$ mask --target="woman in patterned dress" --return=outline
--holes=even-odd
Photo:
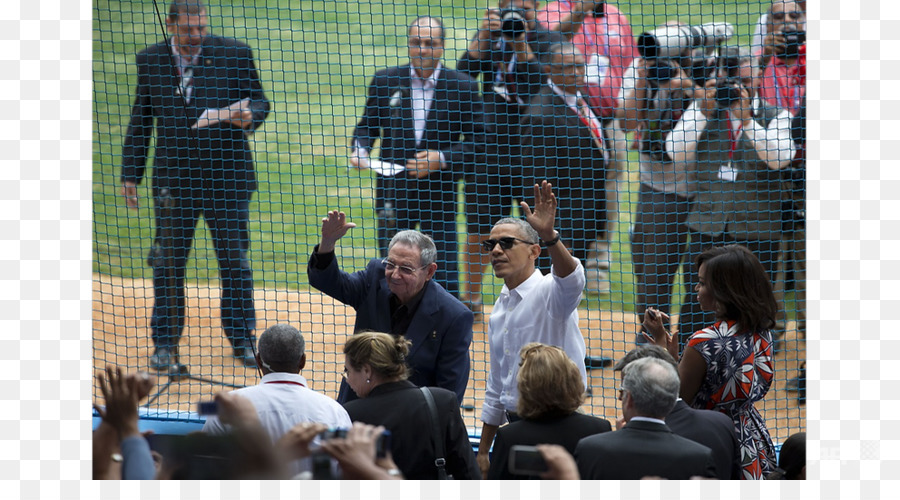
[[[737,244],[709,249],[698,257],[699,281],[695,287],[703,311],[716,311],[716,323],[693,334],[680,358],[681,398],[694,408],[719,410],[733,419],[740,443],[743,479],[762,479],[775,469],[775,450],[764,420],[754,406],[754,402],[762,400],[769,389],[774,373],[771,329],[774,325],[777,306],[770,281],[761,263],[747,248]],[[650,307],[644,314],[643,328],[653,337],[655,344],[665,347],[678,359],[678,337],[670,335],[663,324],[669,315]]]

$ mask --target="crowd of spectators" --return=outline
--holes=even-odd
[[[137,408],[155,384],[147,373],[126,374],[111,368],[96,378],[105,403],[95,407],[102,420],[94,435],[94,477],[131,479],[270,478],[421,479],[540,478],[573,479],[687,478],[753,479],[806,477],[801,436],[793,440],[778,464],[765,421],[754,406],[771,388],[775,344],[784,327],[778,275],[803,276],[803,209],[805,169],[805,2],[775,0],[760,21],[760,47],[728,47],[734,28],[723,21],[694,26],[672,19],[634,39],[626,17],[612,5],[593,0],[559,1],[542,8],[533,0],[503,0],[485,16],[454,71],[442,65],[446,27],[438,17],[419,16],[408,27],[409,63],[376,72],[351,145],[351,165],[378,170],[375,194],[380,257],[352,274],[339,268],[335,245],[355,225],[336,209],[322,219],[322,235],[308,262],[311,286],[356,309],[355,331],[344,347],[344,378],[337,401],[311,390],[301,372],[306,365],[305,340],[297,329],[279,324],[266,330],[255,345],[249,319],[232,335],[238,359],[261,370],[260,385],[216,394],[201,434],[155,437],[139,433]],[[587,390],[587,354],[576,311],[583,293],[608,293],[609,239],[629,132],[639,158],[640,192],[630,236],[636,286],[635,310],[644,318],[635,349],[619,362],[621,417],[615,424],[579,412]],[[482,415],[481,442],[475,454],[459,412],[469,380],[473,317],[483,314],[479,284],[488,261],[505,284],[489,319],[490,369]],[[174,0],[170,14],[172,35],[203,49],[206,8],[197,0]],[[455,183],[465,180],[467,236],[466,280],[458,279]],[[157,339],[151,368],[170,376],[188,369],[177,358],[177,334]],[[227,116],[240,132],[264,118],[268,108],[238,100]],[[160,272],[153,323],[162,330],[166,296],[183,292],[180,278]],[[130,135],[153,124],[152,96],[138,96]],[[250,275],[244,248],[221,248],[239,274]],[[173,228],[160,223],[158,269],[164,267]],[[674,286],[681,271],[685,288],[679,321],[672,325]],[[200,32],[178,32],[187,15],[203,17]],[[181,68],[183,92],[201,92],[188,68]],[[135,177],[126,177],[123,193],[134,208]],[[156,207],[166,214],[172,199],[159,192]],[[186,219],[191,234],[203,207]],[[246,206],[253,189],[245,189],[236,210]],[[524,200],[534,186],[534,211]],[[511,217],[516,200],[525,218]],[[379,142],[380,160],[369,157]]]

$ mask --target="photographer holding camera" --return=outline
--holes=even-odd
[[[791,0],[775,0],[767,13],[767,33],[764,39],[760,65],[764,68],[760,96],[769,104],[790,110],[793,115],[798,112],[806,89],[806,35],[805,30],[806,18],[805,13],[799,2]]]
[[[679,331],[682,339],[712,323],[715,319],[712,314],[702,312],[698,296],[693,290],[700,280],[695,258],[710,246],[737,243],[745,246],[757,256],[773,281],[782,229],[782,204],[787,195],[781,170],[789,165],[795,154],[795,147],[791,137],[791,115],[788,110],[765,104],[758,94],[758,72],[748,51],[731,48],[719,50],[717,78],[710,79],[666,138],[666,150],[675,164],[693,173],[695,194],[685,223],[690,232],[684,298],[679,321]]]
[[[481,313],[481,280],[488,261],[481,249],[481,240],[487,237],[494,221],[510,214],[513,199],[522,200],[534,179],[522,179],[519,166],[514,162],[519,144],[518,125],[520,116],[533,95],[539,91],[543,82],[540,57],[547,52],[552,44],[565,41],[566,37],[558,31],[553,31],[537,21],[535,10],[540,3],[535,0],[501,0],[498,8],[487,9],[478,32],[457,64],[457,69],[475,78],[482,77],[485,119],[489,124],[488,155],[486,168],[476,168],[476,172],[467,176],[465,190],[467,213],[467,246],[466,250],[468,293],[459,297],[477,314]]]
[[[725,23],[713,23],[697,26],[690,26],[678,21],[669,21],[656,29],[642,34],[639,38],[638,49],[642,57],[635,58],[623,77],[623,86],[615,114],[626,130],[634,131],[634,145],[640,152],[640,189],[638,206],[631,233],[632,258],[636,283],[636,313],[641,316],[650,305],[668,314],[675,277],[686,250],[688,230],[684,223],[691,206],[693,174],[685,163],[674,163],[665,151],[665,137],[674,127],[693,98],[702,89],[691,76],[706,76],[708,46],[713,46],[731,37],[731,27]],[[644,336],[637,334],[637,343],[645,342]]]

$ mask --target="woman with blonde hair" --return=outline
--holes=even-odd
[[[435,463],[437,458],[445,458],[445,471],[456,479],[480,479],[481,475],[468,436],[468,432],[460,414],[456,393],[437,387],[425,388],[430,392],[437,410],[437,426],[439,435],[435,435],[435,425],[425,396],[420,388],[407,380],[409,373],[406,361],[411,343],[403,337],[377,332],[362,332],[351,336],[344,346],[344,376],[348,384],[360,398],[343,404],[352,421],[384,426],[391,434],[391,451],[394,460],[405,479],[439,479],[439,470]],[[444,457],[439,457],[435,446],[438,442],[442,445]]]
[[[578,367],[561,348],[538,343],[529,343],[521,348],[517,380],[519,395],[517,413],[521,419],[499,429],[494,444],[488,479],[528,479],[532,477],[512,474],[508,469],[508,456],[510,448],[515,445],[556,444],[562,446],[572,455],[580,438],[612,430],[609,421],[577,412],[585,400],[584,385]]]

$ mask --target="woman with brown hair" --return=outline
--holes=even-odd
[[[566,352],[558,347],[537,343],[528,343],[521,350],[517,380],[519,395],[517,413],[521,419],[499,429],[494,443],[488,479],[528,479],[533,477],[512,474],[508,469],[508,455],[512,445],[558,444],[573,454],[578,441],[583,437],[612,430],[609,421],[576,412],[585,400],[584,386],[579,369]]]
[[[439,472],[434,460],[441,458],[446,460],[445,471],[456,479],[480,479],[481,475],[468,436],[468,432],[460,414],[456,394],[443,388],[431,387],[426,389],[431,393],[437,410],[437,425],[440,435],[435,436],[433,420],[425,396],[419,388],[407,380],[409,373],[406,361],[411,343],[403,337],[377,332],[363,332],[352,335],[344,347],[344,378],[360,399],[347,402],[344,406],[352,421],[384,426],[391,434],[391,450],[393,458],[405,479],[439,479]],[[444,456],[438,458],[435,444],[437,438],[443,446]]]
[[[717,410],[731,417],[738,435],[741,450],[743,479],[762,479],[775,469],[775,450],[764,420],[754,406],[754,402],[762,400],[770,387],[774,371],[772,351],[773,341],[770,329],[774,326],[777,307],[770,280],[760,261],[745,247],[736,244],[708,249],[697,258],[699,281],[695,288],[703,311],[715,311],[716,323],[691,335],[682,355],[678,367],[681,380],[680,397],[693,408]],[[643,326],[657,345],[664,347],[678,360],[678,338],[669,334],[662,320],[668,320],[668,315],[651,307],[645,312]]]

